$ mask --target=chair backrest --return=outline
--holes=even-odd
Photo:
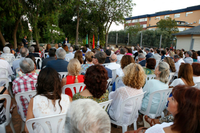
[[[2,94],[1,96],[0,94],[0,99],[6,99],[6,103],[5,114],[6,118],[5,125],[9,125],[8,124],[10,120],[10,111],[11,99],[10,95],[6,94]]]
[[[112,72],[112,82],[113,84],[116,78],[116,69],[113,69]]]
[[[65,58],[65,60],[69,62],[71,58]]]
[[[200,89],[200,82],[195,83],[197,84],[196,88]]]
[[[109,108],[112,102],[112,99],[104,102],[99,103],[100,106],[107,112],[107,111]]]
[[[35,57],[36,64],[37,66],[36,65],[37,69],[41,69],[42,65],[42,59],[39,57]]]
[[[12,63],[15,59],[15,56],[11,54],[9,55],[7,55],[3,57],[12,67]]]
[[[19,112],[23,121],[27,120],[26,119],[26,116],[24,116],[22,103],[21,102],[20,98],[22,95],[23,98],[27,98],[25,99],[29,102],[32,97],[36,95],[36,90],[32,90],[34,91],[30,91],[18,93],[15,95],[15,99],[17,103],[19,110]]]
[[[166,106],[168,100],[167,99],[169,96],[172,90],[172,88],[168,88],[168,89],[156,91],[150,94],[149,96],[148,105],[146,109],[146,111],[144,111],[140,110],[141,113],[145,115],[147,115],[152,118],[154,119],[154,118],[162,115],[162,113]],[[155,114],[150,114],[151,107],[152,105],[152,101],[156,94],[157,97],[159,94],[160,98],[160,101],[159,101],[157,109]]]
[[[27,120],[26,123],[27,128],[30,133],[33,133],[34,131],[33,125],[36,124],[42,128],[44,132],[45,133],[62,133],[62,131],[64,127],[66,116],[65,112],[64,114],[59,114],[50,116],[35,118]]]
[[[7,78],[0,78],[0,86],[4,86],[2,85],[6,84],[5,86],[8,90],[9,83],[9,79]]]
[[[104,67],[108,66],[110,63],[105,63],[101,65],[105,66]]]
[[[110,86],[112,82],[112,78],[109,78],[107,81],[107,89],[110,93],[112,88],[111,86]]]
[[[61,78],[61,79],[66,77],[68,74],[68,72],[57,72],[60,74]]]
[[[7,69],[4,68],[0,68],[0,77],[3,78],[8,78],[9,74],[8,76],[8,73]]]
[[[146,81],[149,80],[157,78],[156,77],[156,75],[154,74],[149,74],[151,75],[147,75],[146,80]]]
[[[143,97],[145,92],[144,92],[140,94],[129,98],[123,101],[120,108],[120,116],[118,120],[116,121],[117,123],[122,125],[126,123],[124,123],[123,119],[123,115],[125,110],[126,103],[127,104],[130,106],[131,103],[132,107],[132,108],[130,116],[128,119],[128,122],[126,124],[129,125],[130,125],[136,121],[137,121],[137,118],[136,117],[138,113],[139,108],[140,109],[142,102]]]
[[[175,73],[174,72],[170,72],[170,73],[167,84],[169,84],[169,83],[174,75]]]
[[[119,85],[119,81],[122,80],[122,75],[121,77],[117,77],[115,81],[115,87],[116,89],[115,90],[120,87],[117,85]]]
[[[48,56],[48,52],[45,52],[44,54],[44,58],[46,58]]]
[[[68,95],[69,95],[73,97],[73,95],[79,92],[82,92],[85,88],[87,86],[83,83],[73,83],[75,84],[64,85],[62,88],[62,93],[65,94],[67,88],[68,91],[70,88],[70,91]]]

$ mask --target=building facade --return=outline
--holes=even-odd
[[[165,19],[168,17],[172,18],[173,20],[174,18],[177,23],[177,24],[179,31],[184,31],[184,30],[192,28],[192,27],[200,25],[200,5],[195,6],[189,7],[182,9],[166,11],[163,11],[152,14],[148,14],[144,15],[136,16],[128,18],[125,18],[125,23],[124,28],[127,26],[133,26],[137,23],[141,23],[139,24],[142,25],[144,29],[155,30],[157,27],[157,21],[158,23],[161,19]]]

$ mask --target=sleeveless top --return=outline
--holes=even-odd
[[[68,108],[69,108],[70,103],[69,96],[64,94],[61,94],[61,97],[60,104],[62,108],[62,111],[59,105],[59,100],[55,100],[55,106],[53,105],[52,100],[47,98],[47,97],[40,95],[36,95],[33,99],[33,114],[35,118],[43,117],[53,115],[67,113]],[[41,129],[40,125],[35,124],[34,127],[34,132],[41,133],[43,133],[44,132],[42,128]]]
[[[4,103],[5,99],[1,100],[0,101],[0,124],[4,123],[6,120],[5,112]],[[0,93],[1,96],[6,90],[6,87],[4,87],[2,91]]]
[[[75,76],[69,75],[67,76],[66,77],[66,85],[69,84],[73,84],[75,81]],[[78,78],[78,83],[80,83],[84,82],[84,75],[78,75],[77,80]]]

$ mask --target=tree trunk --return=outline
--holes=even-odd
[[[79,44],[78,43],[78,37],[79,31],[78,33],[79,29],[79,23],[80,17],[79,19],[79,14],[78,12],[77,20],[76,33],[76,38],[75,45]]]
[[[108,41],[108,32],[106,32],[105,39],[105,49],[107,47]]]
[[[17,47],[17,40],[16,36],[18,28],[19,22],[20,22],[20,18],[15,22],[15,26],[13,31],[13,35],[14,45],[14,49],[18,48]]]
[[[0,30],[0,39],[3,45],[4,47],[6,42],[1,32]]]

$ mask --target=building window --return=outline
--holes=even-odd
[[[186,16],[189,16],[187,15],[194,13],[192,12],[186,12]]]
[[[151,19],[152,18],[149,18],[149,22]]]
[[[131,20],[127,20],[126,23],[131,23]]]
[[[143,28],[146,28],[147,26],[147,24],[143,24]]]
[[[140,21],[139,22],[147,21],[147,18],[142,18],[138,20]]]
[[[138,19],[134,19],[133,21],[132,19],[132,23],[138,22]]]
[[[170,15],[166,15],[165,14],[164,19],[168,19],[166,18],[170,17]]]
[[[176,18],[180,17],[180,14],[174,14],[174,18]]]
[[[160,20],[160,16],[156,17],[155,18],[156,21],[157,19]]]

